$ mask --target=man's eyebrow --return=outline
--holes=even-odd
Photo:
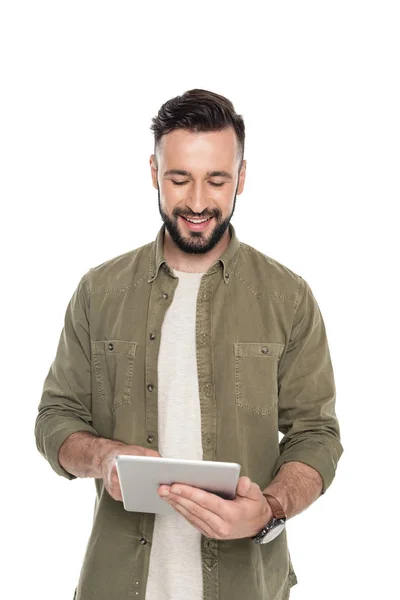
[[[233,178],[231,174],[225,171],[210,171],[212,172],[207,172],[207,176],[214,177],[218,176],[223,177],[230,179],[232,179]]]
[[[168,175],[181,175],[191,177],[192,175],[189,171],[177,169],[169,169],[171,170],[167,170],[164,174],[164,177]],[[225,171],[210,171],[212,172],[207,172],[207,176],[212,177],[218,177],[216,176],[224,177],[229,179],[233,178],[231,174]]]

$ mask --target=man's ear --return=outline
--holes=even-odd
[[[243,159],[240,169],[239,175],[239,179],[237,191],[237,195],[241,194],[243,192],[246,174],[247,161]]]
[[[150,157],[149,161],[151,170],[152,184],[154,188],[158,190],[158,181],[157,177],[158,173],[158,169],[156,156],[153,153]]]

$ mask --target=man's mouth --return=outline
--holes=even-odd
[[[188,218],[181,215],[180,216],[185,223],[185,224],[190,230],[195,231],[200,231],[206,228],[207,227],[209,222],[214,218],[212,217],[208,217],[200,219]]]
[[[194,218],[182,217],[189,221],[193,223],[199,223],[204,222],[213,217],[208,217],[200,219]]]

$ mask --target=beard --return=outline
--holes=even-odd
[[[158,189],[158,205],[160,214],[166,229],[170,235],[177,247],[182,251],[189,254],[205,254],[214,248],[221,239],[228,227],[235,210],[237,191],[238,184],[235,191],[233,208],[231,213],[226,219],[222,220],[222,215],[221,211],[216,209],[213,213],[202,215],[203,218],[214,217],[216,223],[209,238],[206,238],[204,233],[200,231],[199,232],[187,230],[189,234],[189,238],[184,237],[180,231],[178,221],[180,215],[189,217],[193,215],[184,214],[179,208],[175,208],[170,216],[163,211],[161,207],[159,186]]]

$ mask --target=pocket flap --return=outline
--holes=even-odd
[[[234,342],[235,350],[235,356],[246,357],[264,357],[273,356],[280,357],[285,347],[283,343],[271,342]]]
[[[127,355],[133,357],[135,356],[137,343],[132,341],[116,340],[101,340],[99,341],[92,341],[92,349],[94,354],[101,355]]]

